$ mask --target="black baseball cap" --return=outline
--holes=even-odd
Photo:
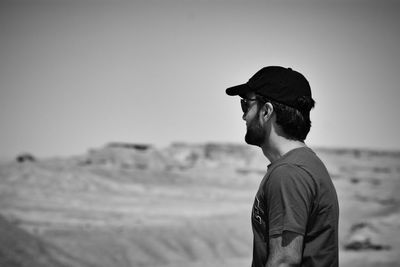
[[[305,77],[300,73],[291,69],[278,66],[269,66],[261,69],[251,77],[247,83],[231,87],[226,89],[226,93],[231,96],[238,95],[244,97],[245,94],[252,92],[267,98],[294,108],[301,109],[298,105],[297,99],[304,96],[312,98],[310,84]]]

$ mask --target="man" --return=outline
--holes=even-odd
[[[270,162],[267,172],[260,184],[253,206],[252,215],[252,223],[254,238],[252,267],[275,266],[338,266],[338,224],[339,210],[336,192],[328,172],[324,165],[316,155],[304,142],[311,126],[310,111],[314,106],[309,83],[303,75],[289,68],[271,66],[260,69],[247,83],[229,88],[225,91],[230,96],[240,95],[243,114],[243,118],[246,122],[247,128],[245,140],[248,144],[259,146]]]

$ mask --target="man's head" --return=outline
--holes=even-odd
[[[288,139],[300,141],[304,141],[311,127],[311,123],[309,114],[314,105],[314,101],[311,95],[311,89],[307,80],[303,75],[289,68],[285,68],[276,66],[270,66],[262,69],[255,74],[247,83],[229,88],[225,92],[230,96],[238,95],[242,98],[241,103],[244,114],[243,117],[247,123],[246,143],[260,146],[264,141],[268,130],[264,127],[268,125],[263,123],[263,116],[269,121],[273,117],[282,134]]]
[[[241,101],[241,105],[243,113],[243,118],[246,122],[247,131],[245,137],[245,141],[249,144],[253,145],[260,146],[264,143],[266,136],[267,132],[262,122],[264,114],[260,112],[263,108],[265,110],[264,104],[256,94],[252,93],[248,93],[242,97]]]

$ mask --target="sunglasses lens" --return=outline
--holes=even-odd
[[[248,104],[246,100],[245,99],[241,99],[240,104],[241,102],[241,107],[243,112],[246,113],[248,109]]]

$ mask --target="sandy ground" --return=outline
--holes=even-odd
[[[130,148],[105,148],[93,151],[83,156],[64,159],[51,159],[20,163],[14,162],[0,165],[0,266],[82,266],[114,267],[149,266],[193,266],[251,266],[252,238],[250,224],[250,210],[256,190],[268,163],[255,151],[236,146],[214,145],[212,146],[180,146],[161,151],[153,149],[141,151]],[[340,266],[400,266],[400,194],[400,154],[368,151],[342,150],[320,150],[317,151],[327,165],[336,187],[340,202]],[[345,249],[348,245],[360,244],[365,246],[358,250]]]

